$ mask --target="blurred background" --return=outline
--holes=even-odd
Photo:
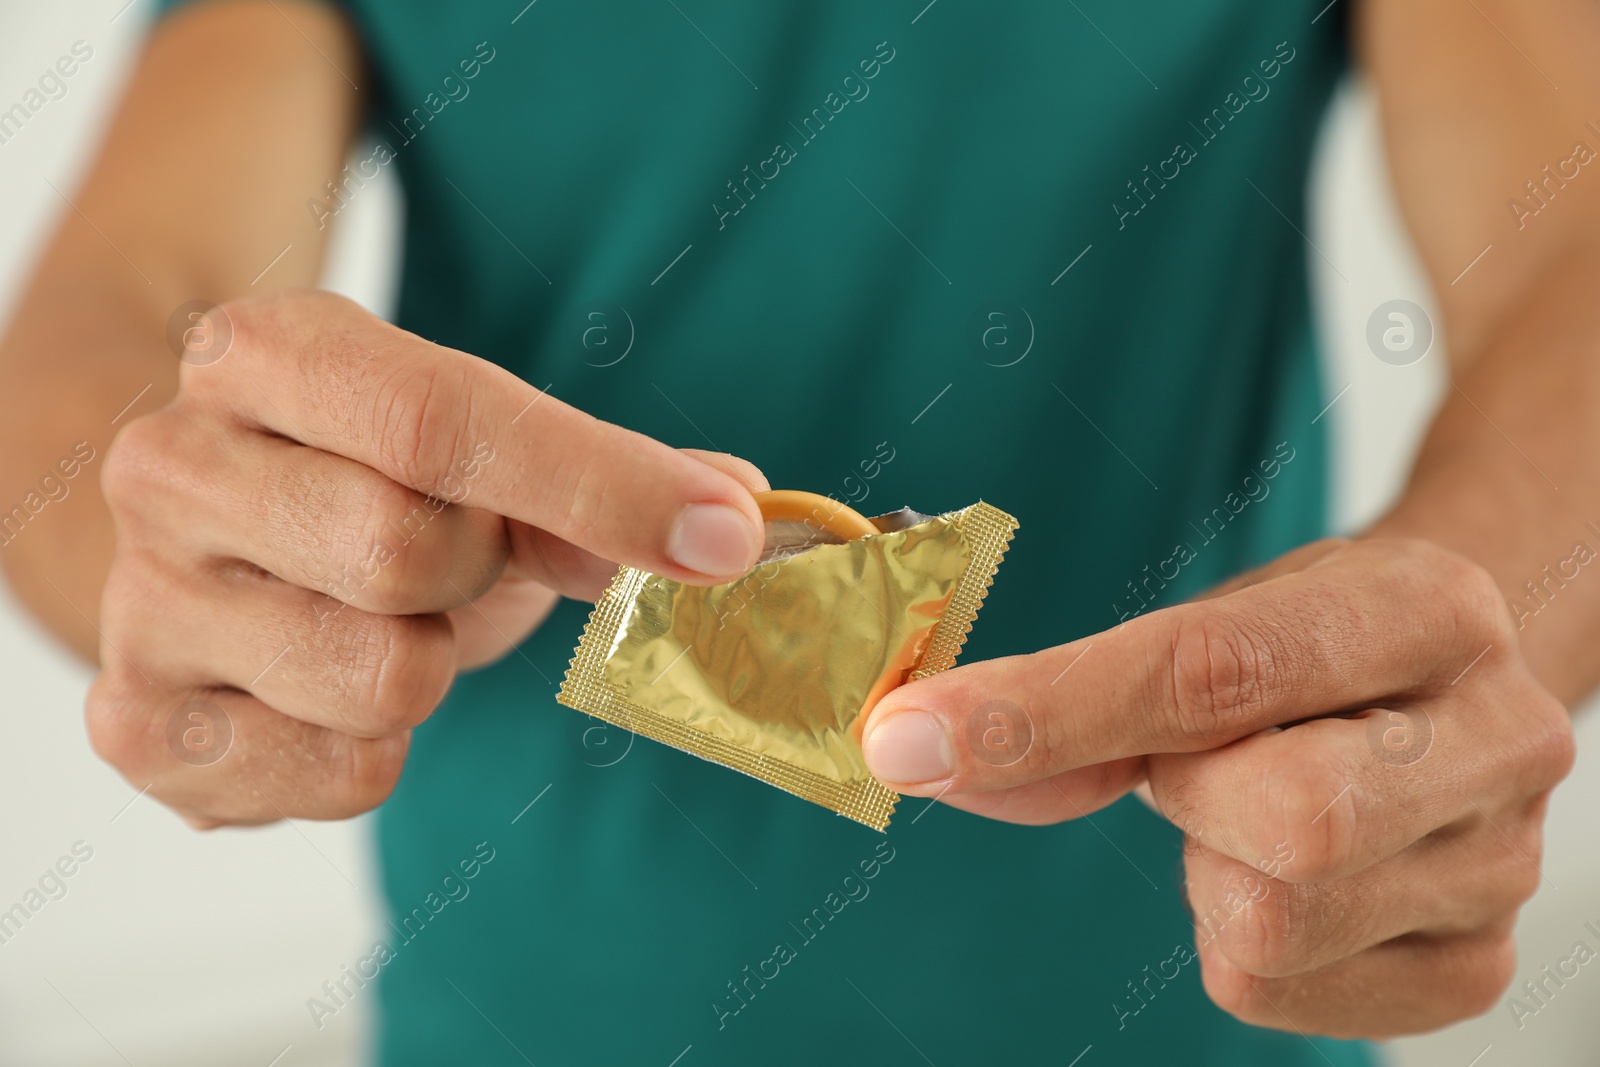
[[[91,673],[41,634],[0,590],[0,914],[47,881],[47,903],[0,945],[0,1066],[328,1067],[361,1063],[371,992],[317,1026],[305,1002],[371,948],[381,924],[364,819],[338,824],[299,822],[258,830],[196,834],[96,760],[86,744],[80,704]],[[1376,359],[1364,340],[1368,319],[1379,305],[1398,298],[1434,306],[1399,227],[1384,174],[1371,98],[1355,81],[1344,88],[1326,123],[1314,184],[1313,266],[1326,350],[1324,371],[1336,459],[1337,513],[1342,529],[1353,529],[1378,512],[1400,486],[1416,443],[1442,388],[1442,339],[1421,362],[1397,367]],[[8,317],[31,261],[61,212],[105,124],[147,26],[150,0],[54,0],[49,4],[12,4],[0,18],[0,107],[17,100],[52,62],[81,40],[94,52],[68,86],[0,146],[0,197],[7,224],[0,232],[0,322]],[[1586,921],[1600,927],[1600,851],[1593,846],[1592,815],[1600,804],[1600,715],[1580,714],[1578,766],[1551,803],[1543,888],[1520,918],[1518,984],[1571,954],[1579,939],[1600,948]],[[1600,1060],[1600,971],[1585,968],[1520,1027],[1505,1000],[1486,1016],[1433,1035],[1392,1043],[1389,1056],[1397,1067],[1591,1066]],[[376,186],[339,216],[326,284],[382,315],[390,310],[397,265],[400,194],[387,170]],[[48,876],[66,856],[70,878]]]

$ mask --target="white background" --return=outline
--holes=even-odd
[[[359,998],[318,1031],[304,1005],[323,982],[366,953],[377,935],[376,896],[364,820],[341,824],[294,823],[256,831],[196,835],[93,758],[85,742],[80,706],[90,673],[36,631],[0,590],[0,911],[10,907],[79,840],[95,851],[52,902],[0,951],[0,1065],[310,1066],[359,1063],[370,1004]],[[1398,227],[1378,156],[1370,99],[1352,86],[1330,118],[1314,186],[1313,264],[1329,353],[1325,370],[1329,398],[1350,387],[1328,414],[1337,442],[1339,513],[1347,529],[1373,514],[1395,491],[1441,383],[1439,352],[1408,368],[1375,360],[1363,341],[1366,319],[1377,305],[1396,296],[1431,304]],[[0,108],[10,106],[77,39],[95,49],[62,99],[52,101],[0,150],[0,316],[8,316],[32,258],[65,206],[49,183],[70,194],[103,125],[145,25],[147,0],[56,1],[14,6],[0,18]],[[1600,723],[1590,714],[1580,724],[1580,763],[1551,806],[1545,887],[1522,914],[1519,982],[1570,953],[1588,919],[1600,923],[1600,861],[1593,846],[1591,814],[1600,808]],[[1519,1031],[1504,1001],[1489,1015],[1438,1034],[1394,1043],[1394,1061],[1404,1067],[1592,1066],[1600,1049],[1600,968],[1586,968]],[[399,191],[384,183],[342,213],[328,283],[382,314],[392,306]]]

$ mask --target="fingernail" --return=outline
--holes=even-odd
[[[940,721],[930,714],[919,710],[909,710],[892,714],[872,728],[863,741],[863,752],[869,769],[875,777],[890,782],[910,784],[935,781],[948,777],[953,772],[953,756],[949,740]]]
[[[687,569],[710,576],[729,576],[741,574],[751,566],[760,551],[762,534],[741,512],[730,506],[714,504],[693,504],[684,508],[668,541],[667,554],[672,561]]]

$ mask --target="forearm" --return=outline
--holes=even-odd
[[[81,188],[66,190],[59,226],[0,344],[0,394],[8,403],[8,418],[0,422],[0,565],[23,604],[76,651],[92,659],[97,654],[99,596],[114,544],[110,518],[99,492],[99,464],[112,437],[128,422],[165,404],[176,392],[179,360],[168,339],[169,322],[182,305],[316,283],[327,239],[322,221],[305,207],[336,179],[361,109],[351,78],[364,79],[354,33],[331,5],[286,1],[197,5],[162,21],[143,56],[98,158]]]
[[[1554,264],[1585,243],[1600,241],[1600,181],[1594,163],[1577,164],[1577,143],[1600,152],[1600,88],[1600,6],[1584,0],[1365,0],[1358,7],[1356,42],[1365,71],[1376,88],[1383,143],[1398,204],[1446,320],[1451,362],[1458,368],[1470,365],[1495,339],[1505,335],[1509,320],[1549,282]]]
[[[1545,685],[1570,706],[1600,683],[1600,568],[1578,563],[1600,549],[1600,246],[1600,179],[1594,165],[1573,163],[1600,148],[1600,70],[1592,60],[1600,41],[1600,10],[1586,0],[1365,0],[1358,9],[1356,43],[1377,91],[1385,145],[1398,201],[1442,309],[1452,383],[1415,464],[1407,491],[1373,532],[1423,537],[1459,551],[1490,570],[1511,607],[1526,658]]]
[[[112,265],[95,256],[78,257],[69,268],[55,252],[35,276],[0,347],[0,394],[10,399],[10,417],[0,422],[0,565],[19,600],[77,653],[93,660],[99,644],[95,628],[100,589],[109,566],[113,544],[111,522],[99,490],[99,467],[112,436],[128,421],[165,403],[176,391],[177,361],[165,346],[163,316],[150,289],[120,261],[134,284],[115,277]],[[59,244],[70,247],[73,238],[66,232]]]
[[[1551,266],[1448,389],[1446,399],[1422,447],[1403,498],[1370,532],[1430,539],[1474,559],[1494,576],[1518,622],[1523,653],[1541,681],[1570,707],[1600,684],[1600,475],[1600,263],[1600,248],[1585,243]]]

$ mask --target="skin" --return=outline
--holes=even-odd
[[[355,129],[364,74],[352,29],[316,4],[237,0],[185,10],[158,27],[95,164],[37,269],[0,352],[0,393],[30,399],[0,429],[0,500],[20,499],[80,439],[95,451],[70,495],[40,512],[0,555],[16,593],[56,634],[102,666],[86,704],[90,739],[101,756],[197,826],[348,816],[381,803],[399,775],[412,727],[431,713],[456,671],[496,659],[540,622],[558,594],[594,597],[618,560],[696,583],[735,576],[755,559],[759,472],[733,457],[683,453],[585,416],[484,361],[401,332],[339,298],[313,291],[325,245],[303,202],[337,174]],[[1535,890],[1545,798],[1573,760],[1567,704],[1595,686],[1600,583],[1576,581],[1521,629],[1505,604],[1598,518],[1600,347],[1600,178],[1578,178],[1521,231],[1503,205],[1600,117],[1599,14],[1584,0],[1373,0],[1359,11],[1358,42],[1378,89],[1403,213],[1443,300],[1456,381],[1398,505],[1359,539],[1309,545],[1211,595],[1055,649],[961,668],[888,695],[867,724],[867,759],[886,782],[992,818],[1036,824],[1083,816],[1137,787],[1182,830],[1204,987],[1222,1008],[1251,1023],[1348,1037],[1426,1030],[1489,1008],[1512,976],[1515,909]],[[204,767],[179,760],[166,741],[172,717],[195,699],[213,702],[234,726],[229,758]],[[221,359],[176,361],[165,339],[169,315],[198,292],[223,305],[202,324],[232,335]],[[967,726],[980,705],[1001,699],[1032,727],[1010,763],[969,746]],[[434,516],[387,561],[379,544],[421,507]],[[725,526],[680,532],[689,507],[726,507]],[[1496,247],[1456,286],[1454,277],[1488,243]]]
[[[543,619],[560,595],[595,598],[622,561],[696,584],[731,579],[755,564],[762,519],[750,492],[768,488],[758,471],[735,457],[679,451],[576,411],[485,360],[433,344],[382,322],[345,298],[312,290],[325,240],[302,204],[342,164],[357,106],[343,71],[361,72],[350,27],[315,4],[202,4],[162,24],[139,68],[98,161],[33,280],[0,359],[8,395],[40,397],[6,432],[5,498],[19,500],[80,436],[96,453],[73,491],[24,526],[3,552],[8,575],[21,598],[73,646],[101,663],[86,704],[89,738],[99,755],[198,827],[352,815],[381,804],[400,775],[413,727],[433,712],[457,672],[500,658]],[[178,758],[166,740],[170,724],[232,727],[228,758],[199,767]],[[190,324],[196,348],[177,360],[166,339],[168,317],[199,290],[225,301]],[[280,288],[254,296],[258,249],[280,249],[287,237],[294,248],[270,269]],[[182,204],[181,217],[151,208]]]

